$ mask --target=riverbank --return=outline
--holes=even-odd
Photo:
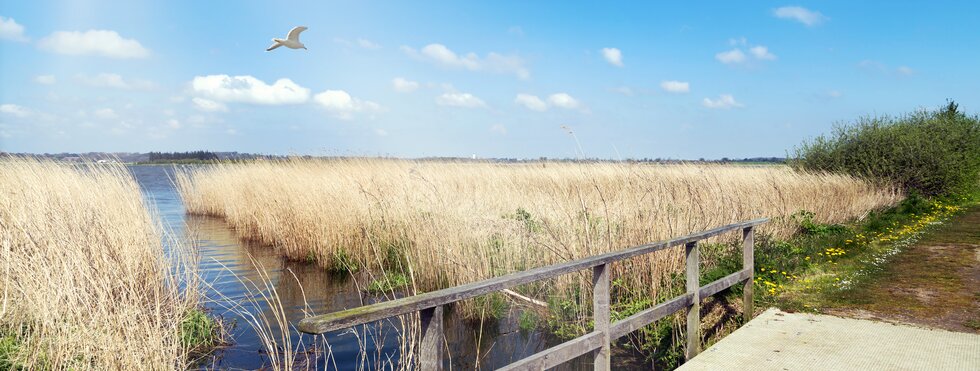
[[[785,310],[801,311],[915,324],[964,332],[980,332],[980,243],[980,203],[974,197],[949,197],[942,201],[909,199],[895,209],[880,215],[873,215],[856,227],[817,225],[822,231],[795,243],[823,248],[814,254],[805,254],[804,259],[816,263],[784,270],[774,263],[760,268],[757,281],[765,291],[761,300]]]

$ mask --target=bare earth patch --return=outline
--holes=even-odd
[[[827,313],[849,317],[915,324],[961,332],[980,333],[980,206],[975,206],[945,226],[931,233],[914,246],[896,256],[883,273],[873,281],[844,294],[837,306],[825,309]]]

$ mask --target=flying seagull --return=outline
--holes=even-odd
[[[286,40],[277,38],[272,39],[274,43],[273,45],[269,47],[266,51],[271,51],[281,46],[285,46],[291,49],[307,49],[304,44],[299,41],[299,34],[308,28],[304,26],[298,26],[289,31]]]

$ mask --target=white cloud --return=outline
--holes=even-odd
[[[817,25],[828,19],[821,13],[797,6],[785,6],[773,10],[773,15],[779,18],[793,20],[801,23],[809,27]]]
[[[527,108],[536,111],[546,111],[548,107],[547,103],[542,100],[538,97],[534,95],[526,94],[522,93],[517,95],[515,99],[515,103],[522,105]]]
[[[338,37],[333,39],[334,42],[348,47],[358,46],[359,47],[370,50],[377,50],[383,48],[380,44],[364,38],[358,38],[353,41],[343,38]]]
[[[376,50],[381,48],[381,45],[378,44],[370,40],[362,38],[358,38],[357,43],[360,47],[371,50]]]
[[[715,57],[718,61],[726,64],[741,63],[746,60],[746,55],[739,49],[731,49],[733,50],[717,53]]]
[[[442,44],[428,44],[419,51],[405,45],[401,48],[406,54],[414,58],[429,61],[446,67],[466,69],[472,71],[484,71],[503,74],[512,74],[522,79],[530,78],[530,72],[521,58],[515,55],[508,56],[492,52],[488,53],[483,59],[473,52],[461,56]]]
[[[508,33],[515,36],[522,37],[525,35],[524,30],[519,26],[512,26],[508,28]]]
[[[96,109],[98,110],[93,111],[93,115],[101,119],[115,119],[119,117],[117,113],[113,110],[109,108]]]
[[[756,58],[762,60],[772,60],[776,59],[776,56],[768,51],[768,48],[764,46],[759,45],[753,47],[749,49],[750,53]]]
[[[703,98],[702,105],[705,107],[713,109],[727,109],[734,108],[743,107],[743,105],[735,100],[733,96],[729,94],[722,94],[716,99]]]
[[[777,58],[765,45],[758,45],[752,46],[747,49],[749,54],[744,53],[742,47],[749,45],[745,37],[737,39],[730,39],[728,43],[736,47],[733,49],[715,54],[717,60],[725,64],[740,64],[749,62],[751,57],[757,60],[774,60]]]
[[[12,104],[0,104],[0,113],[4,113],[18,117],[23,118],[31,115],[31,111],[24,107],[18,105]]]
[[[166,122],[169,127],[173,129],[180,129],[182,126],[181,122],[178,120],[174,119],[170,119]]]
[[[90,30],[85,32],[71,31],[57,31],[39,41],[37,46],[43,50],[66,55],[98,55],[113,58],[144,58],[150,55],[150,51],[141,45],[137,40],[122,38],[116,31],[106,30]]]
[[[392,80],[392,86],[395,91],[403,93],[409,93],[413,92],[419,88],[420,84],[417,82],[405,79],[400,77],[397,77]]]
[[[386,130],[379,128],[377,128],[372,131],[378,136],[383,136],[381,137],[388,136],[389,134]]]
[[[269,105],[298,104],[308,101],[310,93],[310,89],[300,86],[289,79],[283,78],[270,85],[250,75],[233,76],[221,75],[195,76],[191,84],[193,92],[204,97],[221,102],[239,102]]]
[[[521,93],[515,99],[515,103],[519,104],[529,109],[536,111],[545,111],[552,107],[557,107],[567,109],[579,109],[583,107],[578,100],[566,93],[557,93],[549,95],[546,101],[534,95]]]
[[[371,101],[367,101],[352,97],[350,94],[343,90],[326,90],[326,91],[316,94],[313,99],[333,115],[334,117],[345,120],[349,120],[353,118],[354,114],[363,112],[368,113],[380,112],[382,108],[379,104]]]
[[[827,97],[833,98],[837,98],[842,97],[843,94],[839,91],[835,90],[831,90],[826,93]]]
[[[7,18],[0,16],[0,39],[2,39],[20,42],[26,42],[30,40],[24,34],[24,27],[16,22],[13,18]]]
[[[878,73],[885,75],[896,75],[900,77],[915,75],[915,70],[907,66],[900,66],[893,69],[889,66],[880,62],[872,60],[862,60],[856,65],[860,68],[869,72]]]
[[[633,96],[635,93],[633,89],[627,86],[619,86],[621,87],[611,88],[610,91],[614,92],[628,96]]]
[[[40,75],[35,77],[35,82],[39,84],[46,85],[52,85],[56,83],[57,81],[56,77],[53,75]]]
[[[101,73],[93,76],[79,75],[75,77],[83,84],[94,87],[113,88],[127,90],[143,90],[152,89],[155,85],[151,82],[146,80],[132,79],[128,80],[117,74],[109,73]]]
[[[601,52],[605,60],[611,64],[618,67],[623,67],[623,57],[621,51],[617,48],[602,48]]]
[[[580,108],[580,103],[573,97],[566,93],[558,93],[548,96],[548,103],[553,106],[568,109],[575,109]]]
[[[691,90],[688,82],[674,81],[663,81],[660,85],[663,90],[672,93],[687,93]]]
[[[437,97],[435,101],[438,105],[468,108],[482,108],[486,107],[485,102],[479,98],[469,93],[445,93]]]
[[[192,101],[194,105],[198,110],[206,112],[227,112],[228,110],[227,106],[222,103],[207,99],[198,97],[194,97]]]
[[[504,125],[500,124],[495,124],[490,127],[490,131],[501,135],[506,135],[508,131],[507,132],[507,128]]]

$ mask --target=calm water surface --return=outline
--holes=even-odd
[[[265,313],[272,319],[269,304],[257,297],[257,292],[244,282],[252,281],[264,288],[258,267],[263,268],[283,303],[288,321],[294,324],[304,317],[305,305],[321,314],[354,307],[384,299],[360,293],[351,279],[331,274],[312,264],[284,260],[277,255],[272,247],[252,245],[238,239],[234,231],[220,219],[187,215],[171,180],[176,168],[169,166],[130,166],[130,170],[138,181],[149,204],[155,208],[164,225],[178,235],[196,243],[199,249],[198,267],[206,286],[206,308],[233,325],[231,332],[233,344],[218,350],[201,362],[200,366],[224,369],[256,369],[269,365],[257,333],[234,311],[225,308],[238,304],[252,313]],[[554,345],[556,341],[536,332],[522,332],[518,328],[514,314],[494,325],[484,327],[464,321],[450,313],[446,319],[446,333],[453,369],[475,369],[478,356],[481,368],[494,369]],[[360,365],[374,370],[379,353],[382,359],[399,359],[396,332],[400,327],[396,322],[384,321],[365,334],[363,329],[335,332],[326,336],[333,360],[323,355],[311,357],[317,369],[357,369]],[[291,330],[292,344],[303,341],[309,345],[313,337]],[[579,369],[583,365],[579,362],[570,368]],[[361,348],[368,350],[363,358]]]

